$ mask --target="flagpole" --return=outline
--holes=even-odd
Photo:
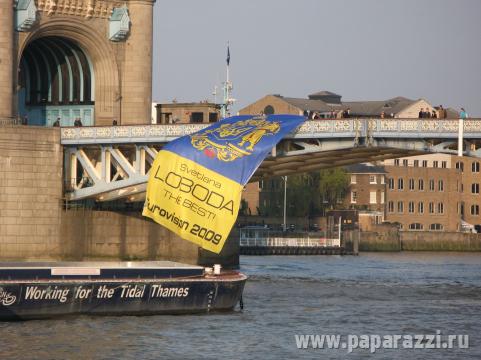
[[[230,66],[230,52],[229,43],[228,41],[227,48],[226,69],[226,80],[224,84],[224,90],[223,88],[224,97],[222,106],[221,111],[222,109],[221,114],[222,118],[224,118],[228,116],[228,109],[229,105],[234,101],[230,97],[230,91],[232,87],[230,80],[229,68]]]

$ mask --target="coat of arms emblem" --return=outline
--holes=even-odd
[[[267,121],[264,117],[257,117],[232,123],[224,124],[216,128],[199,132],[191,136],[191,144],[197,149],[204,152],[204,154],[210,157],[216,157],[222,161],[229,162],[241,157],[249,155],[253,152],[256,144],[265,136],[276,134],[280,129],[279,123]]]

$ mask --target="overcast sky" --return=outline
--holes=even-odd
[[[292,97],[304,97],[316,91],[327,90],[341,94],[344,100],[381,100],[399,96],[415,99],[424,97],[432,104],[466,109],[470,116],[481,116],[481,0],[234,0],[157,0],[154,9],[153,101],[165,102],[174,99],[187,102],[213,99],[212,92],[215,84],[220,87],[225,77],[226,45],[230,40],[231,62],[231,79],[234,84],[233,97],[237,99],[233,112],[268,94],[279,94]],[[218,102],[222,96],[219,88]]]

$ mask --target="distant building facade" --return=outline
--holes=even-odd
[[[199,123],[210,123],[217,122],[220,118],[220,105],[208,102],[188,103],[181,103],[174,102],[170,103],[159,103],[155,105],[156,109],[156,124],[176,124]]]
[[[376,101],[341,101],[342,96],[328,91],[321,91],[310,95],[306,98],[301,98],[285,97],[278,94],[274,95],[267,95],[240,110],[239,114],[289,114],[302,115],[306,116],[310,119],[317,118],[321,119],[328,118],[356,117],[358,118],[377,117],[410,118],[418,118],[421,110],[432,115],[434,111],[437,117],[457,117],[457,113],[451,110],[447,111],[434,107],[427,101],[423,99],[414,100],[399,96],[391,99]]]
[[[386,221],[399,223],[402,230],[421,231],[464,231],[470,225],[481,230],[480,203],[480,163],[479,159],[438,154],[388,160],[384,162],[387,174]]]
[[[342,204],[345,209],[354,209],[358,210],[359,226],[361,230],[370,230],[371,226],[375,224],[381,224],[385,219],[386,182],[386,172],[383,166],[375,166],[371,164],[365,163],[363,164],[357,164],[344,167],[345,171],[349,174],[350,183],[348,192]]]

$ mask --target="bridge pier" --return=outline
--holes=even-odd
[[[195,264],[206,264],[221,263],[225,267],[238,266],[238,251],[234,245],[228,245],[220,257],[210,256],[199,251],[197,246],[181,239],[159,225],[142,217],[140,212],[118,212],[89,209],[79,204],[66,210],[64,204],[63,173],[70,169],[63,169],[64,157],[64,150],[60,143],[60,129],[56,128],[14,126],[0,127],[0,261],[11,260],[83,260],[87,259],[120,260],[172,260]]]

